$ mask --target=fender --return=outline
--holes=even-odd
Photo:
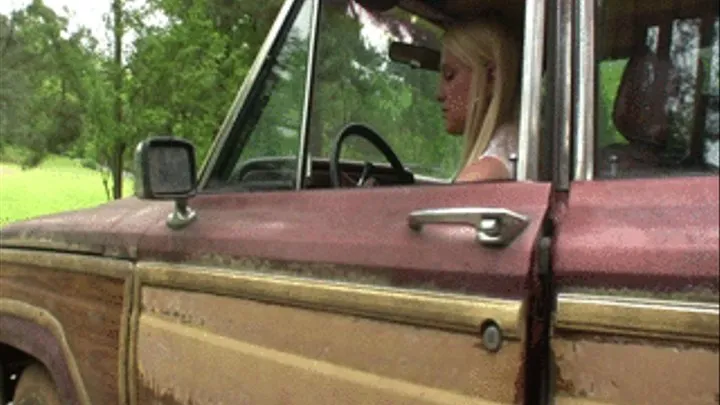
[[[65,333],[59,321],[47,310],[15,300],[0,298],[0,342],[19,349],[40,361],[49,370],[58,389],[63,403],[83,405],[90,405],[90,401],[79,371],[75,358],[68,344]]]

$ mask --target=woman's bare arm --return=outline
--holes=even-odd
[[[456,179],[456,182],[469,182],[480,181],[503,180],[510,179],[510,174],[505,164],[499,159],[493,156],[486,156],[465,167],[460,173]]]

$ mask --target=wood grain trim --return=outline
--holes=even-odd
[[[206,331],[190,327],[149,315],[141,315],[141,321],[144,327],[161,331],[196,342],[197,344],[218,346],[224,349],[287,367],[308,371],[324,376],[332,380],[340,380],[379,391],[390,392],[402,397],[415,398],[418,402],[441,405],[459,404],[478,405],[500,405],[496,402],[477,398],[473,398],[440,389],[429,387],[353,369],[324,361],[284,352],[236,340]]]
[[[133,274],[131,310],[129,319],[128,342],[127,371],[128,384],[127,387],[128,405],[136,405],[138,402],[138,390],[137,383],[138,379],[137,358],[137,348],[139,328],[139,323],[141,308],[141,283],[137,272]]]
[[[134,289],[132,275],[125,280],[123,292],[123,300],[122,315],[120,327],[120,336],[118,354],[118,386],[119,404],[128,404],[128,383],[129,355],[130,325],[130,319],[133,301],[133,295]]]
[[[701,343],[720,344],[720,305],[716,303],[691,302],[594,295],[560,293],[558,299],[556,318],[556,329],[583,332],[593,332]]]
[[[183,265],[172,265],[161,263],[138,263],[137,269],[142,284],[166,287],[260,300],[322,310],[408,323],[420,326],[428,326],[463,332],[479,333],[482,325],[487,321],[495,322],[507,338],[520,338],[523,334],[522,307],[524,303],[520,300],[500,299],[376,286],[255,273],[251,267],[243,271],[231,271],[224,269]]]
[[[63,270],[95,275],[118,279],[125,279],[133,273],[133,264],[129,261],[100,257],[64,253],[50,252],[44,252],[20,249],[6,249],[4,248],[0,250],[0,262],[4,262],[11,263],[42,267],[50,269]]]
[[[67,338],[61,323],[49,312],[44,309],[24,303],[20,301],[4,298],[0,298],[0,313],[4,313],[28,320],[37,324],[48,330],[55,337],[63,352],[69,372],[74,384],[79,402],[83,405],[91,405],[90,399],[81,376],[80,371],[73,353],[69,346]]]

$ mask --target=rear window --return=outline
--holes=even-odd
[[[664,2],[646,1],[642,3],[613,0],[606,3],[599,15],[597,31],[598,58],[597,126],[595,168],[597,178],[636,177],[657,177],[679,175],[717,175],[719,164],[718,146],[720,114],[718,107],[719,83],[719,57],[717,4],[709,1]]]

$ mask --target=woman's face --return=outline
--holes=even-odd
[[[445,121],[447,131],[452,134],[461,134],[464,132],[467,115],[471,84],[472,72],[471,67],[463,63],[460,59],[450,52],[446,51],[441,66],[441,80],[437,97],[438,101],[442,103],[442,109]]]

